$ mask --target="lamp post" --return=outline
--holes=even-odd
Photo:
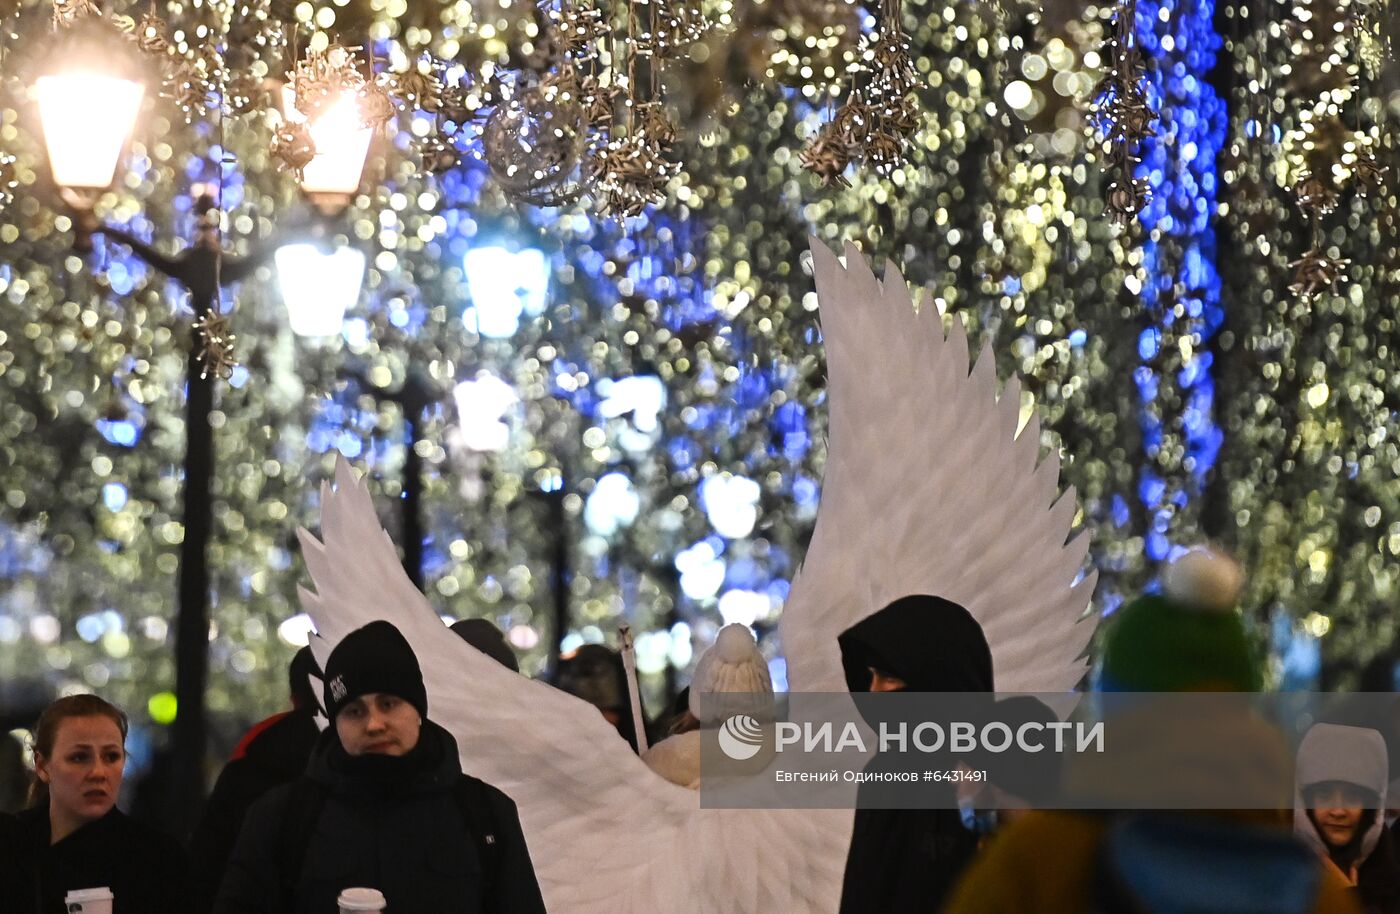
[[[558,487],[550,491],[539,491],[537,496],[545,501],[549,515],[549,522],[554,532],[551,545],[552,611],[554,633],[547,662],[547,669],[552,677],[558,669],[562,642],[570,623],[570,589],[572,577],[570,561],[568,516],[565,507],[565,493],[562,478]]]
[[[192,815],[202,802],[206,728],[204,695],[207,686],[210,578],[206,551],[212,530],[211,484],[214,471],[213,431],[210,422],[217,376],[202,365],[202,332],[192,326],[187,357],[183,513],[184,534],[180,549],[175,645],[177,714],[173,724],[173,762],[170,808],[182,821],[171,823],[179,827],[192,826]],[[98,225],[93,230],[127,244],[140,259],[187,288],[197,323],[216,313],[220,288],[246,278],[267,256],[266,251],[241,259],[224,256],[219,243],[219,211],[212,196],[204,194],[197,197],[194,208],[199,221],[194,242],[177,257],[167,257],[122,229]]]
[[[424,412],[431,403],[436,402],[436,393],[419,372],[410,369],[400,390],[383,397],[399,404],[404,415],[406,446],[403,475],[402,506],[402,523],[404,543],[404,564],[413,583],[419,590],[423,590],[423,551],[424,529],[421,513],[422,470],[422,458],[417,449],[421,434],[421,425]]]
[[[519,400],[518,393],[500,378],[484,370],[456,385],[453,392],[457,414],[457,426],[447,437],[461,476],[483,472],[478,460],[481,455],[502,451],[508,444],[511,432],[504,416]],[[566,471],[562,466],[557,473],[544,473],[536,477],[537,485],[527,488],[523,499],[511,506],[512,511],[537,503],[544,506],[544,529],[550,533],[551,604],[550,611],[554,633],[549,649],[546,670],[551,679],[558,667],[561,639],[567,634],[571,613],[570,583],[572,579],[569,522],[565,504]],[[531,523],[538,525],[537,509],[530,507]]]
[[[405,457],[401,481],[401,520],[404,569],[418,590],[424,589],[423,554],[424,527],[421,511],[421,499],[423,476],[423,461],[416,447],[421,438],[422,419],[427,408],[438,401],[440,395],[436,387],[417,370],[410,369],[398,391],[386,391],[376,388],[362,371],[345,371],[342,375],[357,382],[361,389],[379,401],[399,404],[404,417]]]
[[[206,730],[205,697],[208,669],[210,579],[206,552],[212,528],[210,489],[215,465],[211,421],[216,377],[202,362],[206,330],[197,329],[211,318],[217,318],[220,288],[243,280],[272,253],[268,248],[242,259],[227,257],[221,249],[220,212],[210,192],[197,193],[194,208],[198,224],[192,244],[177,256],[167,256],[123,229],[98,224],[92,211],[99,193],[111,185],[144,94],[139,83],[99,72],[80,70],[39,77],[35,89],[50,165],[62,198],[75,212],[75,249],[91,250],[90,235],[98,232],[127,244],[142,261],[186,287],[195,316],[188,354],[183,514],[184,535],[180,548],[175,647],[177,712],[173,727],[173,768],[169,799],[174,827],[186,832],[202,802]],[[347,147],[342,141],[345,125],[334,119],[318,131],[319,120],[308,127],[322,145],[315,157],[330,167],[311,172],[320,180],[309,193],[325,214],[344,209],[358,188],[370,138]]]

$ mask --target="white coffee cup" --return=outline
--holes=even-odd
[[[338,898],[340,914],[363,914],[377,912],[382,912],[386,904],[386,900],[381,892],[372,888],[355,887],[345,889]]]
[[[69,891],[65,897],[65,906],[68,914],[112,914],[114,897],[109,887],[95,887]]]

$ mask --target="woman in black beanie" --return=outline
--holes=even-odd
[[[330,655],[325,668],[324,702],[333,727],[323,733],[303,779],[264,796],[249,812],[215,905],[215,914],[336,914],[338,894],[349,887],[379,889],[393,914],[540,914],[544,909],[514,803],[500,791],[462,773],[454,737],[427,718],[427,696],[417,658],[400,631],[380,620],[348,634]]]

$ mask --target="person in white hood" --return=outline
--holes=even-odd
[[[1307,731],[1297,755],[1294,819],[1295,832],[1355,889],[1356,900],[1367,914],[1400,914],[1400,870],[1383,817],[1389,779],[1387,749],[1381,734],[1373,729],[1321,723]]]
[[[657,774],[678,785],[699,790],[700,784],[701,726],[717,726],[732,714],[743,713],[764,719],[771,715],[773,688],[766,661],[749,627],[730,623],[720,630],[714,644],[699,658],[689,691],[688,709],[672,727],[672,734],[643,753],[643,759]]]

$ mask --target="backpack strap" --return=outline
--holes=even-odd
[[[276,908],[291,911],[295,905],[295,893],[314,831],[328,797],[328,790],[325,785],[307,776],[302,776],[291,784],[288,802],[283,818],[283,826],[278,838],[278,858],[281,877],[279,888],[283,903]]]
[[[489,903],[494,896],[499,874],[501,859],[500,834],[492,800],[485,784],[479,780],[468,776],[460,776],[453,787],[454,798],[465,827],[477,853],[482,875],[482,896]]]

